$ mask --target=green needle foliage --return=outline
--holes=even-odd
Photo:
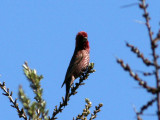
[[[48,120],[49,116],[48,118],[48,110],[46,110],[46,103],[43,99],[42,97],[43,89],[41,87],[40,82],[43,77],[42,75],[37,75],[37,73],[35,69],[30,69],[27,63],[26,61],[24,65],[23,63],[23,70],[26,77],[29,81],[30,82],[30,86],[33,91],[35,95],[34,99],[36,100],[33,102],[31,102],[29,98],[28,99],[24,92],[22,88],[23,87],[19,87],[19,96],[20,100],[22,103],[24,108],[31,119],[42,120],[42,119],[47,120]]]
[[[57,105],[53,111],[53,112],[52,116],[48,116],[48,111],[46,108],[46,103],[42,97],[43,93],[43,88],[42,90],[40,82],[43,78],[43,76],[41,75],[37,75],[37,73],[35,69],[30,69],[27,63],[26,61],[23,65],[23,68],[24,74],[27,79],[30,83],[30,86],[35,96],[34,97],[35,100],[33,101],[26,95],[21,85],[19,88],[18,96],[20,101],[22,102],[23,108],[19,108],[19,106],[17,102],[17,99],[14,100],[12,96],[13,92],[9,90],[10,89],[6,87],[5,82],[1,83],[0,81],[0,87],[3,91],[5,93],[1,93],[4,95],[8,97],[11,103],[11,106],[17,110],[19,117],[19,118],[23,118],[25,120],[55,120],[59,118],[55,117],[60,113],[62,112],[66,105],[64,103],[64,97],[62,97],[62,101],[58,107]],[[76,120],[87,120],[87,116],[88,118],[90,114],[90,116],[89,120],[95,119],[97,117],[97,113],[100,112],[100,108],[104,105],[103,104],[99,104],[98,106],[95,106],[95,111],[94,109],[93,113],[90,113],[90,108],[92,107],[92,103],[88,100],[90,99],[86,99],[86,104],[82,114],[79,114],[76,118]],[[75,84],[71,89],[69,96],[70,97],[76,94],[79,87],[85,84],[84,81],[88,78],[90,74],[95,72],[94,67],[94,63],[90,63],[88,67],[84,73],[80,76],[79,81],[80,82],[75,83]]]

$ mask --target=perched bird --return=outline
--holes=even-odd
[[[89,64],[89,59],[90,59],[89,55],[90,49],[88,38],[88,36],[86,32],[82,31],[80,33],[79,31],[76,37],[76,43],[74,53],[71,60],[66,73],[65,79],[62,85],[62,88],[65,83],[66,85],[66,90],[65,101],[65,105],[67,105],[68,97],[69,99],[69,94],[71,86],[76,78],[80,77],[84,71],[85,71]]]

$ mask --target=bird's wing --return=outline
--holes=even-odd
[[[75,69],[80,62],[82,61],[83,57],[82,53],[77,56],[79,57],[77,57],[73,55],[72,59],[71,60],[70,64],[67,70],[67,71],[64,82],[63,83],[61,87],[63,87],[63,86],[66,82],[68,79],[69,78],[70,78],[73,73],[76,69]]]

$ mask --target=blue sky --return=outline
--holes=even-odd
[[[136,105],[137,110],[145,103],[153,97],[144,90],[140,88],[136,82],[125,72],[122,69],[116,62],[115,57],[121,58],[126,62],[130,64],[134,71],[141,70],[147,70],[148,68],[141,63],[143,62],[135,57],[125,45],[125,40],[136,46],[143,52],[145,56],[151,58],[150,53],[151,53],[149,43],[148,34],[145,25],[138,22],[137,21],[145,22],[142,17],[142,12],[137,5],[125,8],[120,8],[124,5],[127,5],[133,3],[138,3],[138,0],[126,0],[120,1],[114,0],[110,1],[104,0],[69,0],[31,0],[1,0],[0,9],[0,46],[0,75],[1,73],[0,82],[5,81],[7,86],[13,91],[13,97],[16,98],[18,91],[18,86],[22,85],[28,96],[33,97],[33,94],[29,87],[29,84],[23,74],[22,65],[24,61],[28,61],[29,66],[36,69],[38,73],[43,75],[42,86],[44,89],[44,98],[47,102],[47,107],[50,111],[49,114],[51,115],[55,105],[58,105],[61,100],[61,97],[65,95],[65,87],[61,88],[61,85],[64,79],[67,68],[75,47],[75,37],[78,31],[87,31],[91,49],[90,58],[90,62],[94,62],[96,71],[95,73],[90,75],[89,79],[85,82],[86,84],[78,89],[78,94],[71,98],[69,104],[62,113],[57,116],[60,120],[70,120],[82,112],[85,104],[85,98],[89,98],[92,102],[94,106],[102,102],[104,106],[98,116],[97,120],[136,120],[132,105]],[[5,96],[0,95],[0,115],[2,120],[17,120],[18,116],[16,110],[10,107],[9,101]],[[151,21],[152,28],[156,34],[159,28],[160,12],[159,6],[160,2],[159,0],[147,1],[150,2],[149,11],[152,18]],[[156,120],[156,108],[154,103],[152,108],[145,112],[144,119],[147,120],[151,119]],[[154,79],[150,78],[150,79],[144,78],[152,85],[154,85]],[[3,93],[0,89],[0,94]]]

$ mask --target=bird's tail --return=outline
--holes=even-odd
[[[66,106],[69,98],[69,95],[70,85],[68,86],[66,82],[66,90],[65,101],[64,102]]]

